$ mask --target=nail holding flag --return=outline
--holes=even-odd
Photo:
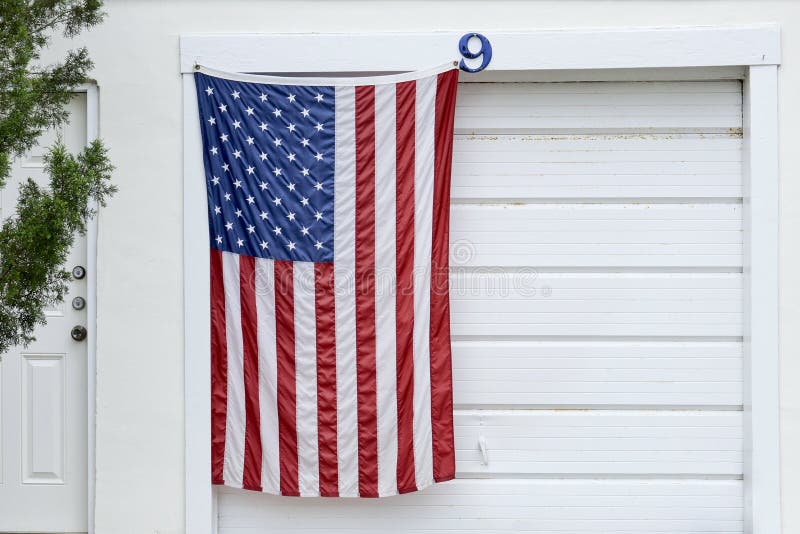
[[[449,206],[454,112],[458,71],[450,66],[436,71],[365,79],[313,80],[223,74],[201,68],[195,75],[204,151],[210,239],[212,483],[290,496],[379,497],[411,492],[455,477],[448,279]]]

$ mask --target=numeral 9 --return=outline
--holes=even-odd
[[[491,60],[492,54],[492,47],[489,41],[484,35],[477,33],[467,33],[460,38],[459,45],[459,51],[464,58],[471,59],[482,58],[481,63],[478,67],[474,68],[468,67],[463,58],[460,62],[459,68],[467,72],[474,73],[482,71],[488,65]],[[481,45],[478,51],[472,52],[469,47],[469,42],[472,38],[476,38],[480,40]]]

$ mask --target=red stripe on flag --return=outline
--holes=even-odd
[[[335,303],[333,263],[315,263],[315,295],[316,329],[318,428],[319,482],[320,496],[333,497],[338,496],[337,425],[336,358],[335,331]]]
[[[281,261],[275,260],[274,267],[276,330],[277,383],[279,431],[280,489],[282,495],[299,496],[297,431],[296,420],[296,380],[295,353],[293,265],[291,261]]]
[[[355,253],[356,297],[356,355],[358,422],[359,496],[364,497],[377,497],[377,430],[375,298],[374,288],[375,208],[375,127],[374,86],[358,86],[355,90],[356,164]]]
[[[257,317],[255,287],[255,257],[242,255],[239,262],[240,276],[240,300],[243,348],[243,366],[245,401],[245,438],[243,480],[243,489],[261,491],[262,448],[260,430],[259,386]]]
[[[414,302],[414,213],[415,191],[414,187],[415,173],[415,115],[416,81],[396,84],[396,276],[396,354],[398,439],[397,484],[400,494],[416,491],[413,439],[413,423],[414,419],[413,404],[414,385],[413,352]]]
[[[210,249],[210,304],[211,334],[211,445],[212,484],[224,484],[223,472],[226,430],[227,404],[227,351],[224,284],[223,279],[222,252],[216,249]]]
[[[438,75],[436,96],[435,135],[434,190],[432,228],[430,344],[432,443],[434,480],[440,482],[452,479],[455,475],[452,384],[452,366],[450,336],[449,291],[449,204],[455,101],[458,73],[456,69]]]

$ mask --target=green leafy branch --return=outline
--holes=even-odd
[[[60,140],[45,156],[46,169],[50,182],[46,189],[28,178],[20,187],[16,214],[7,219],[0,230],[0,353],[14,345],[31,343],[35,326],[45,323],[44,310],[63,300],[69,277],[63,266],[76,235],[85,232],[88,220],[95,215],[93,206],[103,207],[117,188],[110,182],[112,170],[107,151],[100,141],[93,142],[76,156],[69,154]],[[35,65],[56,29],[68,38],[102,22],[101,0],[0,0],[0,188],[5,185],[10,175],[12,161],[30,150],[46,130],[64,125],[68,119],[67,106],[77,86],[85,82],[92,63],[85,48],[68,52],[62,62],[43,67]]]

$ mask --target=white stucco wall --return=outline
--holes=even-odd
[[[800,532],[800,476],[800,358],[800,253],[795,245],[800,239],[800,136],[794,123],[800,113],[800,2],[780,1],[552,1],[530,2],[506,1],[366,1],[330,2],[219,0],[122,1],[108,0],[106,23],[85,37],[96,63],[94,75],[100,86],[100,133],[112,151],[120,192],[101,216],[99,238],[99,278],[96,531],[176,534],[184,528],[182,264],[182,121],[181,82],[178,67],[178,35],[188,32],[329,32],[471,30],[522,30],[596,27],[745,24],[777,21],[783,30],[783,62],[780,71],[781,152],[781,302],[782,418],[784,533]]]

